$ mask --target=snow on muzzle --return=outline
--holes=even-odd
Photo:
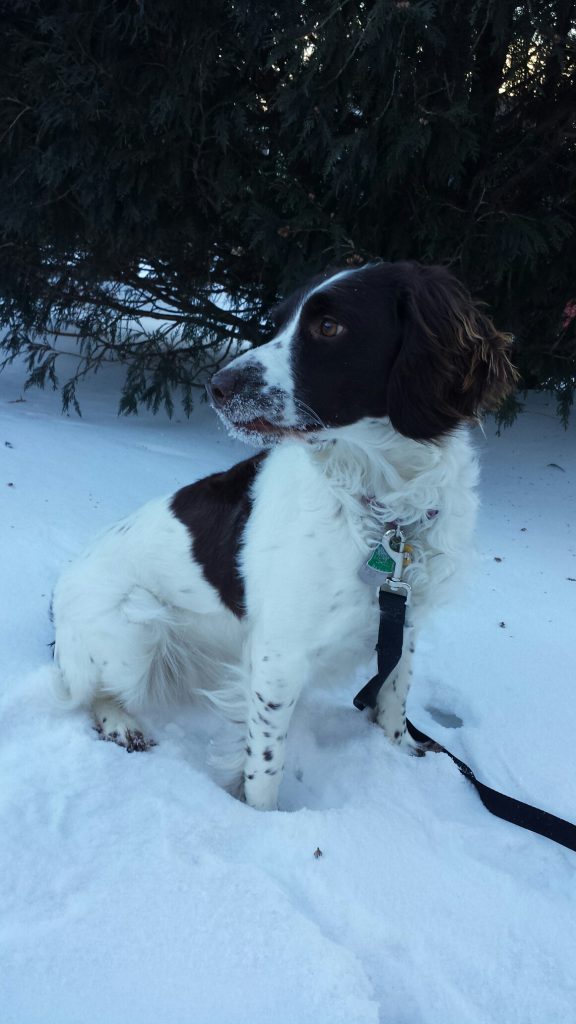
[[[232,364],[216,373],[207,386],[209,400],[216,411],[228,426],[242,433],[273,434],[294,425],[287,422],[287,408],[290,404],[289,397],[282,388],[267,383],[263,366],[254,361],[238,364]]]

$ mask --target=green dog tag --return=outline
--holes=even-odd
[[[359,570],[360,577],[364,582],[381,584],[387,579],[401,580],[406,558],[410,557],[404,554],[404,538],[399,528],[386,531],[381,541],[374,550],[367,561]]]
[[[393,573],[395,568],[395,562],[385,549],[380,542],[373,552],[366,565],[377,572],[386,573]]]

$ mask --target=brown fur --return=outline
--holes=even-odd
[[[389,415],[396,429],[409,436],[420,439],[430,439],[445,432],[462,420],[475,420],[483,410],[495,409],[514,388],[518,377],[509,357],[512,336],[497,330],[490,319],[472,299],[465,287],[443,268],[403,264],[404,285],[400,302],[400,321],[403,332],[403,340],[390,377],[388,392]]]

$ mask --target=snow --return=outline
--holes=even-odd
[[[84,714],[59,715],[48,699],[51,629],[47,609],[57,574],[95,532],[145,501],[246,456],[247,448],[228,439],[210,411],[200,405],[190,422],[155,418],[117,419],[114,371],[98,375],[81,393],[83,419],[61,416],[56,394],[22,391],[23,372],[15,366],[0,376],[2,573],[4,597],[0,707],[0,1021],[7,1024],[282,1024],[570,1024],[576,1021],[576,854],[488,815],[472,787],[442,754],[416,759],[397,752],[350,702],[364,677],[352,680],[348,689],[308,693],[297,709],[290,735],[288,764],[278,813],[261,814],[231,798],[211,777],[205,760],[221,725],[211,712],[174,708],[150,715],[145,724],[160,743],[150,754],[131,754],[98,740]],[[576,702],[573,697],[576,548],[572,518],[576,500],[576,423],[565,433],[548,398],[534,395],[514,427],[498,437],[491,422],[477,438],[484,466],[476,573],[458,603],[434,616],[418,654],[409,711],[414,722],[473,766],[482,781],[576,821]]]

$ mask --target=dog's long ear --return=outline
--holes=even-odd
[[[398,321],[401,335],[400,348],[391,372],[388,387],[388,413],[393,426],[404,435],[421,441],[440,437],[463,420],[475,420],[483,409],[495,409],[514,388],[517,376],[508,356],[512,336],[497,331],[492,322],[472,300],[465,288],[444,268],[404,264],[398,283],[399,298]]]

